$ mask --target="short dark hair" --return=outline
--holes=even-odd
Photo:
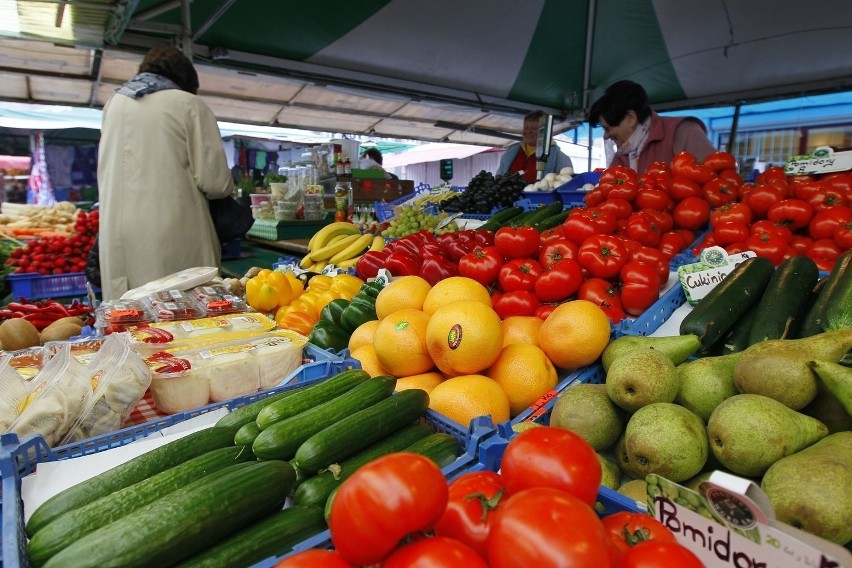
[[[524,122],[531,120],[535,120],[537,123],[545,113],[540,110],[536,110],[528,113],[524,116]]]
[[[139,68],[139,73],[152,73],[161,75],[173,81],[183,90],[196,95],[200,86],[197,73],[190,59],[179,50],[169,45],[152,47],[146,54]]]
[[[640,123],[645,121],[652,113],[646,92],[640,84],[627,80],[622,80],[610,85],[605,92],[590,108],[587,119],[591,126],[598,126],[602,117],[610,127],[619,124],[624,118],[629,110],[634,110]]]
[[[382,154],[377,148],[372,147],[364,150],[362,156],[370,158],[380,165],[384,164],[383,163],[383,159]]]

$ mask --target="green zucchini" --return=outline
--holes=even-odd
[[[809,295],[819,279],[819,271],[814,261],[806,256],[792,256],[782,262],[774,272],[759,302],[749,335],[749,346],[770,339],[792,339],[794,331],[801,322]]]
[[[538,222],[548,217],[550,217],[562,212],[563,206],[561,201],[556,201],[542,206],[534,210],[529,216],[524,218],[520,223],[523,226],[533,227]]]
[[[831,297],[836,289],[845,281],[852,280],[852,249],[838,257],[835,263],[815,301],[804,318],[798,332],[798,338],[806,338],[821,333],[826,330],[826,313]]]
[[[276,512],[239,531],[216,545],[178,565],[178,568],[212,568],[252,566],[269,557],[280,556],[291,551],[296,544],[325,530],[327,526],[321,507],[312,506],[292,506]]]
[[[482,225],[478,228],[495,231],[516,217],[524,213],[524,208],[517,206],[511,206],[500,210],[495,213]]]
[[[396,378],[388,376],[379,376],[362,383],[353,389],[333,399],[294,416],[276,423],[261,431],[252,445],[253,452],[259,459],[292,459],[301,444],[316,433],[347,416],[366,408],[391,395],[396,383]]]
[[[847,268],[844,272],[844,277],[840,278],[838,283],[829,294],[825,310],[825,331],[834,331],[852,329],[852,269]],[[852,256],[852,251],[848,251],[838,259],[837,263],[843,259]]]
[[[749,345],[749,338],[757,309],[759,304],[755,303],[740,317],[739,317],[723,339],[719,342],[717,356],[726,355],[740,352],[746,349]]]
[[[435,433],[414,443],[404,450],[406,451],[422,455],[429,458],[442,468],[454,462],[460,454],[460,448],[458,440],[452,435],[444,433]]]
[[[565,222],[565,221],[569,215],[570,208],[553,215],[545,218],[537,222],[532,226],[540,232],[558,226]]]
[[[296,396],[301,393],[303,389],[293,389],[280,393],[261,399],[232,411],[228,414],[222,417],[215,425],[238,429],[250,422],[255,422],[258,414],[262,409],[277,401]]]
[[[402,428],[337,464],[333,464],[326,470],[321,472],[298,485],[293,498],[294,504],[323,506],[332,490],[338,486],[361,466],[381,456],[406,449],[413,443],[434,433],[431,427],[422,423],[416,423]]]
[[[297,450],[293,461],[296,466],[310,472],[316,472],[349,457],[364,448],[404,426],[413,422],[424,414],[429,404],[429,395],[421,389],[407,389],[393,395],[326,427],[303,442]]]
[[[148,504],[198,479],[237,463],[255,459],[249,448],[231,446],[210,451],[143,480],[64,513],[46,525],[31,538],[28,545],[30,566],[42,566],[48,559],[80,538],[143,507]]]
[[[44,567],[104,568],[109,567],[140,568],[172,565],[218,543],[225,538],[280,508],[292,487],[296,475],[289,463],[282,461],[268,461],[234,465],[196,481],[151,503],[140,509],[83,537],[51,558]]]
[[[276,423],[326,402],[352,389],[370,378],[369,374],[361,369],[352,369],[343,372],[321,383],[299,390],[299,395],[275,402],[262,409],[257,416],[256,423],[259,428],[263,430]]]
[[[66,512],[150,477],[158,473],[213,450],[233,445],[235,430],[231,428],[211,427],[185,436],[156,448],[98,475],[69,488],[50,498],[35,510],[26,525],[27,536],[32,536],[54,519]]]
[[[706,295],[682,320],[679,331],[681,335],[696,334],[705,348],[710,348],[730,330],[740,316],[753,304],[758,302],[774,272],[775,268],[771,261],[762,257],[752,257],[742,262]]]
[[[250,422],[241,426],[235,435],[234,440],[235,445],[240,446],[247,446],[250,448],[260,431],[260,429],[255,422]]]

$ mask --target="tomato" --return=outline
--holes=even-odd
[[[572,297],[583,281],[584,277],[582,268],[578,261],[573,259],[564,259],[544,269],[535,282],[534,289],[535,295],[543,302],[560,302]]]
[[[377,563],[394,549],[402,538],[413,532],[431,529],[443,514],[448,502],[448,485],[439,467],[430,458],[407,452],[399,452],[383,456],[361,467],[340,485],[330,507],[329,524],[333,546],[344,559],[356,565]]]
[[[621,181],[617,182],[610,182],[602,185],[606,186],[603,188],[606,193],[608,199],[622,199],[628,201],[632,201],[638,193],[639,189],[638,183],[633,181]],[[610,190],[607,191],[607,185]]]
[[[487,471],[477,471],[462,474],[449,483],[449,493],[447,509],[433,529],[437,535],[453,538],[469,546],[482,556],[486,557],[486,542],[495,510],[499,505],[504,493],[502,479],[498,473]]]
[[[605,201],[607,197],[604,191],[600,187],[596,187],[596,188],[586,193],[583,200],[584,204],[588,207],[594,207]]]
[[[540,487],[548,487],[569,493],[592,507],[595,503],[601,476],[600,464],[593,448],[580,436],[566,429],[547,426],[523,431],[511,439],[504,452],[501,462],[501,473],[507,494],[513,495],[525,489]]]
[[[565,238],[562,225],[558,225],[558,226],[548,229],[542,232],[540,236],[540,246],[543,246],[548,243],[554,240],[561,239]]]
[[[683,232],[679,230],[671,230],[662,234],[659,242],[656,248],[670,261],[690,244],[691,244],[694,238],[687,239]]]
[[[807,256],[816,261],[819,260],[829,261],[833,264],[834,262],[843,252],[836,242],[832,239],[826,238],[821,239],[815,239],[808,248],[807,252]]]
[[[788,243],[792,241],[792,231],[787,227],[773,222],[767,219],[764,219],[751,224],[750,229],[752,236],[761,232],[767,232],[778,235]]]
[[[604,211],[611,213],[616,219],[626,219],[633,211],[633,207],[631,203],[623,199],[613,199],[609,198],[597,205],[597,210]]]
[[[620,278],[622,283],[621,296],[623,308],[628,315],[639,316],[659,299],[662,282],[655,264],[630,260],[620,270]]]
[[[495,282],[498,278],[500,269],[504,261],[502,256],[496,247],[478,247],[472,252],[467,254],[460,259],[458,265],[458,271],[459,275],[475,280],[483,285],[487,286]]]
[[[743,184],[743,180],[740,176],[735,169],[724,169],[718,173],[718,177],[725,180],[734,185],[739,189]]]
[[[561,239],[555,239],[542,246],[539,255],[539,262],[543,268],[548,268],[554,264],[564,259],[572,259],[576,258],[579,246],[568,239],[563,238]]]
[[[673,214],[675,225],[679,228],[683,228],[691,230],[697,230],[702,228],[708,224],[710,213],[710,207],[706,200],[696,197],[690,197],[681,201],[675,208]]]
[[[819,181],[829,185],[841,192],[846,196],[848,202],[852,205],[852,175],[848,172],[839,172],[835,173],[825,174],[819,177]]]
[[[508,292],[516,290],[522,290],[533,291],[534,287],[535,281],[542,272],[542,267],[538,261],[531,258],[517,258],[507,262],[500,268],[498,276],[498,281],[501,288],[504,292]]]
[[[677,202],[689,197],[700,197],[703,195],[702,186],[695,181],[684,177],[675,177],[672,180],[668,191],[672,198]]]
[[[534,227],[516,227],[506,226],[500,228],[496,233],[494,239],[495,246],[506,259],[537,257],[540,243],[540,234]]]
[[[832,237],[839,247],[844,250],[852,249],[852,221],[843,224],[837,228]]]
[[[641,542],[653,540],[665,542],[677,542],[674,534],[663,524],[647,513],[637,513],[626,511],[620,511],[603,518],[602,522],[609,538],[622,552],[626,552],[629,548]]]
[[[783,260],[788,244],[786,240],[774,233],[766,231],[759,231],[748,238],[745,242],[747,249],[753,251],[759,256],[767,258],[776,265],[780,264]]]
[[[785,199],[774,204],[767,210],[767,218],[776,224],[788,227],[792,230],[798,229],[807,226],[813,216],[814,212],[813,207],[806,201],[794,199]]]
[[[674,202],[672,198],[666,191],[659,189],[644,189],[639,191],[633,202],[637,209],[649,209],[662,211],[669,210],[674,207]]]
[[[738,186],[720,177],[716,177],[703,186],[703,196],[710,206],[714,208],[735,201],[739,195]]]
[[[761,219],[765,218],[770,207],[785,198],[784,193],[781,189],[772,185],[759,185],[749,192],[744,199],[744,203],[749,206],[755,218]]]
[[[648,247],[643,247],[629,254],[629,261],[637,261],[650,264],[656,267],[661,283],[667,283],[669,276],[669,258],[664,255],[662,251],[656,248]]]
[[[616,184],[630,182],[637,183],[638,175],[636,171],[626,166],[619,165],[615,165],[604,170],[601,174],[598,184]]]
[[[720,172],[724,170],[736,170],[736,159],[731,153],[724,151],[717,151],[710,154],[703,159],[703,164],[715,172]]]
[[[646,211],[640,211],[632,214],[627,221],[626,231],[626,236],[630,239],[637,241],[644,246],[657,246],[663,232],[656,222],[654,217]]]
[[[836,206],[846,206],[848,202],[847,198],[843,192],[827,185],[805,200],[817,211]]]
[[[750,236],[750,231],[748,226],[742,223],[732,222],[728,221],[717,224],[713,229],[713,233],[717,244],[724,246],[737,242],[744,241]]]
[[[792,185],[792,197],[807,201],[824,191],[827,187],[831,186],[823,185],[821,182],[812,181],[805,183],[797,183]]]
[[[687,151],[683,151],[675,155],[671,162],[671,169],[673,177],[684,177],[694,181],[701,185],[708,182],[712,178],[713,172],[710,168],[705,165],[698,163],[694,155]]]
[[[702,568],[705,566],[698,557],[688,549],[677,542],[661,541],[657,539],[640,543],[630,548],[622,558],[620,568]]]
[[[496,514],[488,540],[488,560],[490,568],[501,568],[573,566],[605,567],[610,565],[609,542],[603,525],[589,504],[565,492],[549,487],[533,487],[513,494],[501,505]],[[545,428],[533,428],[520,434],[538,431]]]
[[[546,320],[549,315],[556,309],[557,305],[555,304],[540,304],[538,308],[535,311],[533,315],[539,319]]]
[[[668,192],[671,184],[672,178],[670,165],[666,162],[661,161],[651,162],[646,170],[646,174],[654,178],[658,188]]]
[[[674,220],[672,215],[668,212],[651,209],[647,209],[642,211],[651,217],[661,233],[674,229]]]
[[[744,203],[728,203],[712,211],[710,216],[709,223],[712,227],[721,222],[729,221],[742,223],[746,225],[750,225],[752,220],[752,212],[749,206]]]
[[[604,312],[612,323],[618,323],[624,319],[625,315],[622,307],[620,291],[618,286],[612,282],[599,278],[589,278],[582,283],[577,293],[577,299],[591,301],[600,307]]]
[[[847,207],[836,206],[819,211],[815,214],[809,223],[808,228],[808,233],[813,239],[831,238],[836,230],[842,225],[849,222],[852,217],[852,211]]]
[[[788,246],[788,253],[791,256],[802,256],[807,255],[807,252],[814,239],[810,237],[802,235],[794,235]]]
[[[787,176],[784,167],[780,166],[771,166],[759,174],[756,180],[758,184],[766,183],[773,180],[779,181],[785,184],[787,183]]]
[[[519,289],[506,292],[492,297],[492,309],[503,319],[513,316],[533,316],[536,310],[539,306],[539,298],[534,291]]]
[[[575,208],[568,216],[563,224],[563,232],[567,239],[579,245],[588,237],[599,234],[611,234],[615,230],[616,222],[616,217],[611,212],[595,208],[584,209],[582,208]]]
[[[578,250],[577,259],[581,266],[589,272],[592,276],[602,278],[612,278],[616,276],[621,267],[627,260],[627,251],[621,240],[617,237],[604,235],[596,235],[585,239]]]
[[[461,566],[468,568],[489,568],[483,556],[479,554],[466,544],[451,538],[440,536],[421,539],[404,544],[392,552],[381,564],[381,568],[457,568]]]
[[[645,174],[639,176],[637,180],[638,188],[640,192],[644,190],[651,189],[661,189],[657,180],[654,176],[646,172]]]
[[[275,564],[274,568],[315,568],[319,567],[326,568],[353,568],[353,565],[345,560],[335,551],[323,549],[308,549],[292,555]]]

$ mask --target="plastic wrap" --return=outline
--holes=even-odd
[[[249,334],[257,334],[272,330],[276,323],[262,314],[255,312],[248,312],[176,322],[156,322],[142,328],[130,330],[133,346],[144,358],[160,351],[196,345],[203,343],[224,342]]]
[[[6,432],[18,416],[23,405],[31,391],[31,387],[25,378],[19,374],[11,364],[14,355],[5,353],[0,355],[0,432]]]

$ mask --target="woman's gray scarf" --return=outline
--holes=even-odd
[[[140,98],[148,94],[169,89],[181,89],[176,83],[166,77],[152,73],[140,73],[126,82],[115,92],[136,99]]]

